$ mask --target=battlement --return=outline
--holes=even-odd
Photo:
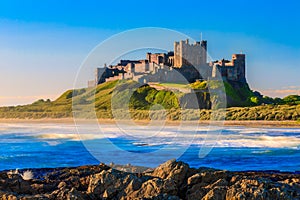
[[[179,41],[175,41],[174,44],[175,45],[179,45],[179,44],[191,46],[191,47],[194,46],[201,46],[205,45],[206,47],[207,41],[202,41],[204,40],[200,41],[196,41],[193,43],[189,43],[189,39],[185,39],[187,40],[182,40],[178,42]]]
[[[232,60],[245,60],[245,54],[233,54],[232,56]]]

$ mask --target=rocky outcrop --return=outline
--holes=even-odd
[[[138,199],[177,200],[181,199],[194,200],[198,199],[209,200],[223,200],[221,199],[236,200],[251,199],[256,200],[271,199],[269,200],[282,199],[300,199],[300,174],[273,172],[231,172],[205,168],[194,169],[189,167],[186,163],[171,160],[154,169],[141,173],[133,173],[121,171],[111,168],[103,164],[96,166],[85,166],[74,168],[42,169],[33,169],[34,178],[30,180],[24,180],[18,173],[0,172],[0,199],[9,200],[14,200],[19,199],[26,200],[49,199],[85,200],[86,199],[120,199],[125,200]]]

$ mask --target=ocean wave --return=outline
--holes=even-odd
[[[238,137],[234,137],[228,138],[220,136],[217,140],[211,140],[209,137],[205,142],[201,141],[197,144],[200,145],[219,147],[255,147],[266,148],[264,147],[271,148],[298,148],[300,145],[300,139],[295,137],[279,137],[261,136],[257,137],[259,138],[255,138],[247,137],[249,138]]]
[[[273,152],[270,150],[255,150],[250,153],[255,154],[269,154]]]
[[[53,139],[60,140],[67,140],[78,141],[91,140],[107,138],[116,138],[118,137],[114,135],[110,135],[104,134],[106,135],[100,134],[69,134],[51,133],[47,133],[43,134],[35,135],[34,137],[38,139],[46,139],[55,140]]]
[[[137,139],[137,141],[149,145],[171,145],[186,146],[190,145],[224,147],[258,147],[281,148],[298,148],[300,145],[300,129],[294,128],[256,128],[234,127],[226,127],[222,130],[221,127],[198,126],[184,126],[182,127],[166,126],[162,128],[152,128],[150,129],[144,126],[127,126],[105,125],[97,126],[85,125],[81,126],[58,124],[5,124],[0,130],[1,140],[10,139],[12,142],[14,139],[23,140],[21,139],[27,140],[31,138],[48,142],[49,145],[58,145],[59,141],[66,140],[77,141],[94,140],[108,138],[120,138],[128,141]],[[79,129],[79,134],[75,129]],[[22,129],[21,133],[18,132]],[[1,131],[5,129],[7,131]],[[58,142],[53,142],[55,140]]]
[[[260,134],[264,133],[268,133],[271,131],[260,129],[256,129],[258,130],[244,130],[238,131],[238,133],[243,134],[250,134],[259,133]]]
[[[300,145],[300,138],[294,137],[289,137],[279,136],[275,137],[269,136],[264,135],[256,137],[248,137],[250,136],[245,137],[241,135],[218,135],[220,136],[212,135],[206,135],[205,137],[201,136],[197,137],[190,135],[185,135],[183,136],[179,136],[175,138],[163,137],[155,137],[150,140],[141,140],[140,143],[147,143],[148,146],[153,145],[161,145],[182,146],[186,146],[195,145],[199,146],[222,147],[248,147],[271,148],[298,148]]]
[[[44,133],[46,134],[41,134],[34,136],[35,138],[42,139],[67,139],[76,140],[80,140],[80,138],[78,134],[67,134],[51,133]]]
[[[243,134],[263,133],[268,134],[266,133],[278,132],[287,133],[291,133],[300,134],[300,129],[298,128],[267,128],[260,128],[238,127],[223,127],[224,129],[222,130],[230,132],[235,132]]]

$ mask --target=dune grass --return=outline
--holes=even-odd
[[[210,95],[207,89],[209,83],[211,87],[219,87],[218,83],[202,81],[199,81],[185,86],[180,84],[180,87],[189,87],[200,90],[196,94],[198,102],[202,106],[194,108],[192,95],[180,92],[175,92],[168,90],[158,90],[147,85],[142,85],[133,81],[113,81],[101,84],[94,88],[86,88],[66,91],[60,97],[53,101],[47,100],[40,100],[28,105],[4,107],[0,107],[0,118],[34,119],[49,118],[68,118],[74,116],[82,118],[96,118],[110,119],[116,116],[125,119],[159,119],[166,114],[166,119],[171,120],[209,120],[211,115],[210,104]],[[274,99],[257,95],[249,89],[248,85],[237,87],[236,85],[224,82],[227,97],[232,105],[239,105],[242,107],[230,107],[226,109],[226,120],[273,120],[277,121],[286,120],[300,121],[300,97],[296,95],[291,95],[282,99]],[[171,84],[170,87],[178,86],[178,84]],[[123,112],[125,108],[130,112]],[[264,105],[267,101],[269,104]]]

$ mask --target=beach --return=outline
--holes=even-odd
[[[225,120],[221,122],[217,122],[218,124],[222,124],[225,126],[236,126],[257,127],[295,127],[300,128],[300,122],[298,121],[276,121],[256,120]],[[72,124],[77,122],[82,123],[93,123],[97,120],[88,119],[84,119],[64,118],[52,118],[30,119],[18,119],[14,118],[10,119],[0,118],[0,123],[61,123]],[[166,125],[177,125],[181,123],[186,124],[193,124],[208,125],[213,122],[208,120],[196,121],[179,121],[181,120],[176,121],[166,120]],[[117,122],[113,119],[98,119],[98,122],[102,124],[114,124]],[[138,124],[145,125],[149,123],[149,120],[133,120],[134,122]],[[123,123],[127,123],[125,122],[129,120],[119,120]]]

